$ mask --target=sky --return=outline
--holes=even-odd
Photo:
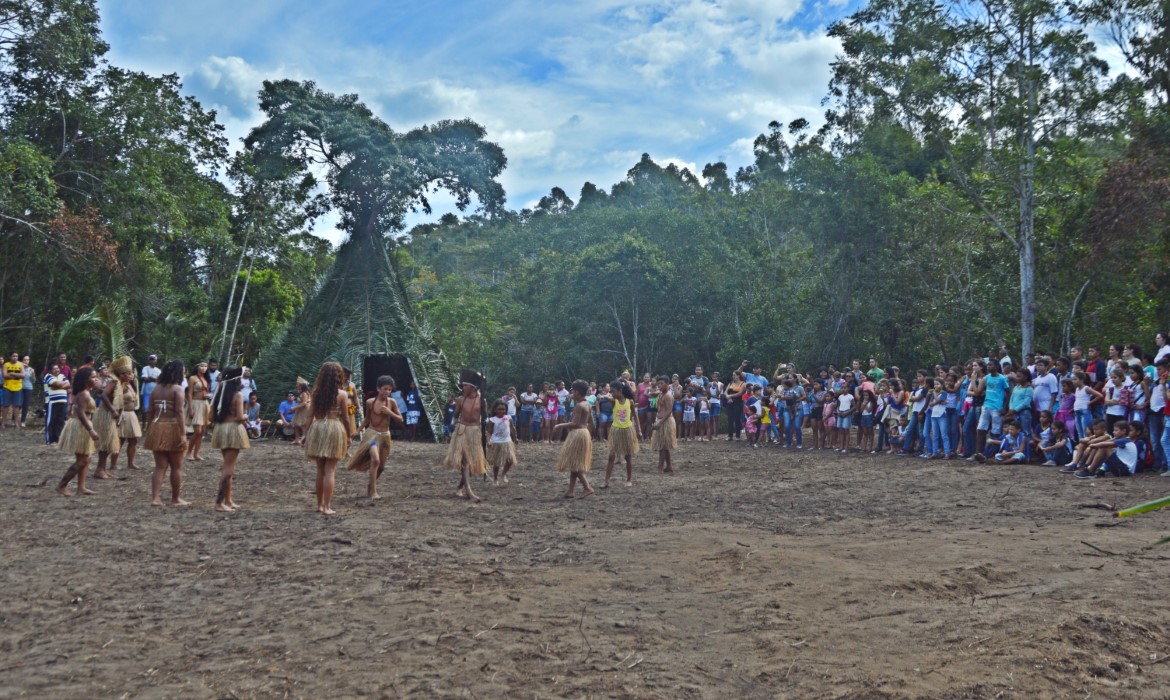
[[[586,180],[608,190],[647,152],[659,164],[675,163],[699,174],[706,163],[724,161],[732,172],[752,162],[751,143],[772,122],[806,118],[816,127],[823,122],[823,99],[839,44],[825,35],[828,24],[856,10],[860,0],[662,0],[655,2],[600,0],[574,2],[522,0],[419,2],[392,0],[99,0],[104,35],[111,48],[107,58],[116,65],[153,74],[178,73],[187,92],[218,114],[234,147],[262,119],[256,97],[265,79],[311,80],[330,92],[355,93],[393,128],[403,130],[442,119],[469,117],[486,127],[489,139],[501,145],[510,161],[501,178],[511,209],[529,207],[556,185],[575,199]],[[316,232],[337,243],[341,237],[325,219]],[[450,206],[439,197],[433,219]]]

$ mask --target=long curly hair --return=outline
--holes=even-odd
[[[341,365],[336,362],[326,362],[320,367],[312,392],[312,408],[314,419],[324,419],[329,412],[337,408],[339,392],[343,382],[343,374]]]
[[[182,383],[185,365],[181,359],[175,359],[167,362],[162,369],[158,381],[158,385],[176,385]]]
[[[212,401],[214,412],[213,421],[218,424],[224,422],[231,416],[234,399],[241,389],[242,367],[231,367],[223,371],[218,383]]]

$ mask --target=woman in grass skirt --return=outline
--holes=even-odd
[[[221,376],[212,401],[213,415],[212,448],[221,450],[223,457],[223,469],[218,488],[215,507],[217,511],[227,512],[236,511],[237,507],[232,498],[232,489],[236,464],[241,450],[251,448],[246,426],[247,419],[244,407],[243,396],[239,392],[243,370],[239,367],[229,367]]]
[[[161,491],[163,482],[169,468],[171,489],[171,505],[185,506],[190,504],[181,499],[182,471],[187,448],[185,393],[181,385],[185,372],[184,362],[176,359],[168,362],[164,366],[150,395],[150,404],[146,417],[147,426],[144,438],[144,448],[153,452],[155,467],[152,477],[152,506],[162,506]]]
[[[98,434],[95,446],[98,453],[98,463],[94,473],[95,479],[107,479],[112,476],[105,467],[121,450],[119,428],[123,407],[122,386],[131,379],[132,366],[130,358],[123,356],[109,366],[109,377],[101,388],[101,402],[97,409],[94,419],[94,429]]]
[[[621,381],[613,383],[615,391],[613,421],[608,440],[609,454],[604,481],[602,488],[608,487],[616,460],[625,458],[627,475],[626,486],[632,486],[632,457],[640,451],[640,427],[634,412],[635,389],[627,382]]]
[[[675,430],[675,420],[671,411],[671,405],[674,400],[674,395],[671,389],[670,379],[662,375],[658,379],[659,394],[656,417],[652,425],[651,448],[659,453],[658,472],[673,473],[673,469],[671,451],[677,447],[677,438]]]
[[[556,465],[559,472],[569,472],[569,486],[563,498],[571,498],[575,496],[576,483],[579,479],[583,488],[581,497],[586,498],[595,492],[589,484],[585,474],[591,469],[592,453],[592,432],[593,426],[590,410],[586,398],[589,387],[587,383],[578,379],[571,385],[571,395],[575,405],[570,422],[555,425],[554,432],[567,428],[568,432],[562,446]]]
[[[58,444],[58,448],[74,455],[74,461],[64,475],[56,488],[57,492],[64,496],[73,496],[67,489],[73,478],[77,478],[77,494],[90,495],[96,493],[86,487],[86,480],[89,464],[98,434],[94,429],[92,422],[96,406],[90,391],[96,387],[97,376],[92,366],[77,370],[72,382],[73,400],[70,416],[63,429]]]
[[[187,391],[189,424],[192,430],[192,435],[188,449],[188,457],[194,461],[202,461],[201,452],[204,434],[211,421],[210,396],[210,381],[207,375],[208,365],[205,361],[200,361],[196,366],[195,373],[189,377]]]
[[[122,382],[122,413],[118,428],[121,442],[126,445],[127,469],[138,470],[135,460],[137,452],[137,444],[143,433],[137,414],[140,398],[134,381],[132,362],[126,356],[130,378]],[[119,453],[113,453],[110,460],[110,469],[114,470]],[[117,365],[121,359],[111,366]]]
[[[312,397],[307,380],[297,376],[297,400],[294,410],[292,423],[294,431],[294,438],[291,444],[295,446],[304,446],[306,437],[306,431],[312,420],[311,403]]]
[[[304,441],[306,457],[316,462],[317,469],[316,492],[318,513],[334,514],[331,505],[335,484],[335,473],[338,462],[345,459],[352,437],[348,415],[348,397],[344,387],[342,366],[335,362],[326,362],[320,369],[312,392],[310,420]]]

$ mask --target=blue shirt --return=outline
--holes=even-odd
[[[996,410],[1002,410],[1004,406],[1004,401],[1008,385],[1007,379],[1001,374],[997,375],[988,375],[985,382],[986,389],[985,393],[984,404],[985,408]]]
[[[405,399],[406,411],[412,411],[416,412],[421,411],[421,397],[417,390],[411,390],[406,394]]]
[[[1016,387],[1013,391],[1010,398],[1010,407],[1013,412],[1018,412],[1032,409],[1034,391],[1032,387],[1028,386],[1026,387]]]
[[[1014,438],[1008,433],[1004,433],[1002,440],[1000,452],[1019,451],[1022,447],[1023,437],[1023,433],[1021,433]]]
[[[292,422],[296,405],[296,401],[286,401],[281,402],[278,408],[279,413],[286,422]]]

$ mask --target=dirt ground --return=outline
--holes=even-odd
[[[1170,548],[1142,549],[1170,531],[1170,511],[1114,523],[1107,511],[1084,506],[1135,503],[1170,492],[1170,480],[1151,476],[1084,483],[1042,467],[1003,467],[715,444],[683,444],[676,454],[677,476],[658,475],[647,451],[636,458],[634,488],[617,484],[587,499],[561,500],[566,479],[554,471],[555,447],[523,446],[512,484],[477,486],[484,501],[476,506],[453,497],[456,476],[440,467],[443,446],[397,443],[376,504],[364,499],[364,474],[340,472],[333,518],[315,514],[311,464],[285,442],[260,442],[240,458],[234,515],[212,511],[221,456],[207,447],[207,461],[188,464],[184,493],[191,508],[149,506],[149,471],[119,470],[90,497],[61,498],[52,491],[70,458],[41,445],[38,434],[0,432],[0,517],[3,599],[0,609],[0,698],[628,697],[633,698],[1165,698],[1170,672]],[[606,450],[597,448],[592,475],[599,486]]]

